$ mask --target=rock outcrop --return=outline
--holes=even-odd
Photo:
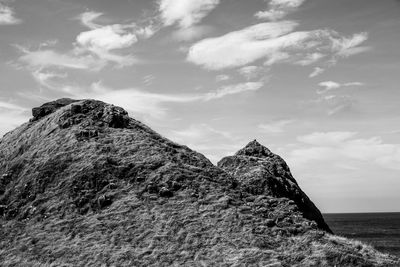
[[[396,266],[398,259],[378,252],[369,246],[329,234],[329,229],[318,210],[300,189],[283,160],[256,142],[251,143],[234,156],[223,159],[217,167],[202,155],[188,148],[165,139],[145,125],[129,117],[123,109],[98,101],[61,99],[33,110],[34,119],[5,135],[0,141],[0,266],[335,266]]]
[[[279,156],[271,152],[271,151],[254,140],[240,150],[233,156],[223,158],[218,164],[218,166],[236,178],[241,184],[243,190],[255,195],[267,195],[279,198],[287,198],[293,201],[302,213],[305,218],[316,222],[319,228],[331,233],[331,231],[325,222],[321,213],[314,204],[300,188],[296,181],[293,177],[286,162]]]
[[[78,101],[80,100],[75,100],[67,98],[63,98],[54,101],[43,104],[42,106],[33,108],[32,111],[33,118],[32,121],[37,120],[54,112],[58,109],[62,107]]]

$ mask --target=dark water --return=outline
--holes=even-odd
[[[347,237],[352,239],[356,239],[372,245],[377,249],[383,252],[392,254],[400,257],[400,213],[351,213],[341,214],[337,213],[335,214],[323,214],[325,220],[335,234]]]

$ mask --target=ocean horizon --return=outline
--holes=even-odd
[[[324,213],[323,215],[325,220],[334,233],[337,235],[343,236],[348,238],[358,240],[371,245],[378,250],[382,252],[398,256],[400,256],[400,212],[371,212],[369,213]]]

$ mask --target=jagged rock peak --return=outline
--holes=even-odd
[[[244,148],[240,149],[235,155],[238,156],[249,156],[262,158],[264,157],[268,157],[272,155],[272,153],[269,149],[262,145],[255,139],[247,144]]]

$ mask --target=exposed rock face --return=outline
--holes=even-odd
[[[55,101],[50,102],[46,103],[39,107],[33,108],[32,110],[33,120],[37,120],[56,111],[58,109],[64,106],[71,104],[71,103],[79,101],[80,100],[75,100],[67,98],[63,98]]]
[[[236,154],[221,161],[220,168],[215,166],[201,154],[165,139],[143,124],[129,117],[123,109],[96,100],[59,100],[44,105],[33,112],[35,119],[6,134],[0,142],[0,266],[9,266],[226,266],[388,266],[397,264],[397,259],[380,253],[368,246],[329,234],[320,214],[297,185],[283,161],[261,145],[253,143]]]
[[[302,213],[305,218],[316,222],[321,229],[331,233],[331,231],[325,222],[320,212],[314,204],[300,188],[292,175],[286,162],[279,156],[271,152],[271,151],[254,140],[245,147],[239,151],[233,156],[223,158],[217,165],[230,174],[238,180],[245,191],[256,195],[267,195],[280,198],[284,197],[293,200],[296,205]]]

